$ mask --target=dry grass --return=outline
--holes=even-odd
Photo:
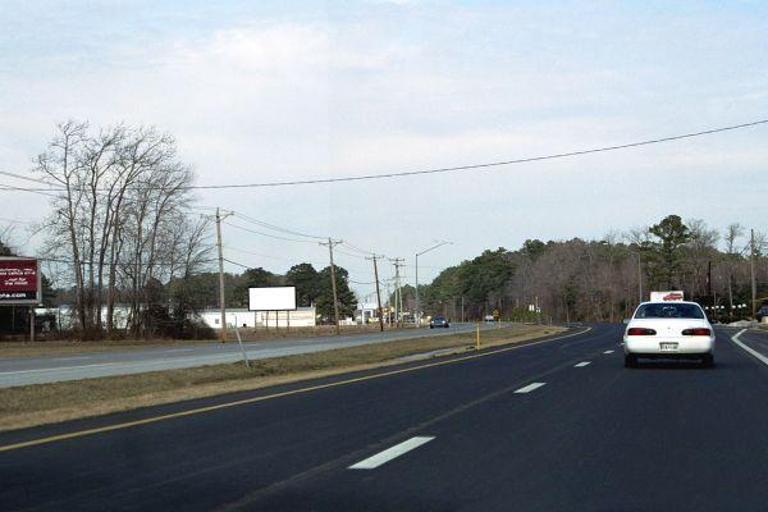
[[[129,410],[136,408],[259,388],[314,378],[396,364],[401,357],[454,347],[454,354],[474,349],[474,334],[458,334],[359,346],[316,353],[253,361],[250,370],[241,364],[228,364],[68,382],[26,386],[0,390],[0,430],[9,430]],[[522,342],[563,331],[557,327],[516,325],[506,328],[482,332],[482,347]]]
[[[71,341],[63,340],[30,342],[16,341],[8,341],[0,342],[0,357],[35,357],[138,350],[149,348],[175,347],[219,343],[219,340],[172,340],[168,339],[146,340],[126,339],[122,340],[82,341]],[[240,333],[244,342],[257,341],[265,341],[323,336],[335,334],[332,326],[319,326],[311,328],[269,329],[240,329]],[[377,324],[364,326],[342,326],[341,331],[342,335],[353,335],[379,331]],[[228,332],[228,341],[236,342],[235,333],[231,328]],[[399,329],[387,329],[388,332]]]

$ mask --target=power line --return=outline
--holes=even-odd
[[[351,249],[361,253],[367,256],[374,254],[374,252],[372,251],[366,250],[356,246],[347,241],[343,241],[343,245],[345,245]]]
[[[364,258],[366,257],[355,254],[350,253],[336,249],[336,252],[352,258],[362,259],[366,259]]]
[[[255,234],[275,239],[293,242],[302,243],[307,243],[314,244],[317,242],[306,240],[296,239],[279,236],[254,230],[227,222],[222,223],[231,227]]]
[[[31,258],[46,262],[71,264],[74,265],[76,261],[67,259],[51,257],[19,256]],[[149,263],[145,262],[139,262],[139,266],[145,267],[156,266],[182,266],[185,262],[182,260],[178,262],[167,262],[161,261]],[[114,266],[122,268],[125,267],[132,267],[136,266],[136,262],[123,262],[117,261]],[[79,265],[99,265],[101,262],[88,260],[81,260]],[[216,261],[215,259],[205,259],[201,260],[195,260],[195,263],[208,263]],[[103,264],[109,267],[110,263],[105,261]]]
[[[22,187],[18,187],[11,185],[0,183],[0,190],[11,191],[20,191],[32,193],[51,197],[55,198],[59,198],[59,196],[49,193],[53,189],[42,189]]]
[[[227,259],[228,258],[223,258],[223,260],[231,264],[247,269],[252,269],[253,267]]]
[[[0,221],[2,221],[20,224],[24,224],[31,225],[35,224],[35,222],[20,220],[2,217],[0,217]]]
[[[768,119],[761,119],[755,121],[694,132],[615,145],[604,146],[595,148],[499,161],[410,171],[390,172],[354,176],[323,178],[237,184],[205,185],[190,185],[177,187],[184,190],[206,190],[277,187],[335,183],[396,178],[420,175],[426,175],[482,169],[542,161],[567,158],[639,147],[715,134],[758,126],[768,123]],[[26,188],[21,190],[32,192],[46,192],[52,189],[34,189]],[[137,190],[153,190],[159,187],[131,187]]]
[[[304,185],[345,182],[392,178],[473,170],[502,166],[573,157],[638,147],[709,135],[757,126],[768,123],[768,119],[762,119],[756,121],[683,134],[616,145],[546,155],[451,167],[399,172],[392,172],[354,176],[314,179],[268,182],[243,184],[205,185],[193,185],[186,188],[199,190],[249,188],[257,188]]]
[[[367,282],[361,282],[350,279],[347,279],[349,283],[355,284],[358,285],[373,285],[377,283],[375,281]]]
[[[246,215],[235,211],[229,210],[236,216],[247,222],[248,222],[276,231],[297,236],[298,236],[320,240],[324,240],[328,237],[308,234],[282,227],[252,218]]]
[[[40,184],[44,184],[49,186],[50,188],[55,189],[63,190],[63,187],[57,187],[46,181],[42,179],[35,178],[5,171],[0,171],[0,175],[3,175],[32,182]]]

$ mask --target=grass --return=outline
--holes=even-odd
[[[452,348],[454,354],[474,350],[474,333],[467,333],[366,345],[315,353],[252,361],[251,368],[246,368],[242,363],[217,365],[130,375],[0,389],[0,431],[10,430],[130,410],[142,407],[218,395],[230,392],[249,390],[291,382],[396,364],[405,356]],[[482,331],[482,348],[513,343],[519,343],[564,331],[558,327],[515,324],[506,328]]]
[[[124,339],[122,340],[79,341],[65,340],[27,342],[21,341],[8,341],[0,342],[0,357],[29,357],[52,356],[137,350],[149,348],[188,346],[198,344],[214,344],[220,342],[214,339],[204,340],[178,340],[166,339],[146,340]],[[319,326],[311,328],[269,329],[239,329],[243,342],[280,340],[290,338],[307,338],[321,336],[332,335],[334,331],[332,326]],[[342,326],[341,331],[342,335],[352,335],[379,331],[378,326],[367,325],[365,326]],[[236,342],[235,331],[231,329],[227,332],[229,342]]]

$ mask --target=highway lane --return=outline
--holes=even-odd
[[[768,454],[763,433],[768,422],[768,368],[728,340],[725,331],[719,330],[718,363],[714,369],[700,369],[694,364],[649,363],[636,370],[624,368],[618,340],[622,326],[596,326],[589,333],[490,355],[165,421],[0,453],[0,502],[8,510],[208,510],[213,509],[290,510],[758,510],[768,500]],[[0,434],[0,446],[24,438],[24,434]],[[44,436],[46,429],[36,429],[33,436]],[[371,469],[348,469],[361,463]]]
[[[123,375],[235,362],[243,359],[239,346],[236,342],[232,343],[191,344],[187,347],[170,347],[111,352],[89,353],[61,356],[0,358],[0,388],[119,375]],[[445,335],[473,331],[476,325],[455,323],[448,329],[412,329],[352,335],[285,339],[271,341],[243,343],[248,356],[252,360],[323,351],[354,346],[439,335]],[[496,328],[491,324],[481,324],[482,329]]]

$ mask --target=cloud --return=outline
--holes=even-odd
[[[254,182],[439,167],[516,158],[616,144],[742,122],[764,109],[766,84],[760,26],[737,15],[704,46],[700,37],[718,19],[705,13],[640,17],[630,8],[585,9],[569,11],[562,6],[516,7],[492,3],[474,7],[404,2],[405,6],[346,5],[342,8],[323,7],[322,15],[300,18],[293,8],[276,16],[217,18],[215,10],[193,30],[158,19],[143,24],[140,12],[130,20],[141,25],[99,28],[98,39],[59,21],[46,40],[68,27],[67,38],[85,38],[89,44],[68,43],[62,51],[40,45],[25,65],[0,65],[0,158],[4,167],[24,170],[51,135],[53,122],[71,117],[88,119],[96,126],[120,122],[155,125],[176,135],[184,158],[197,169],[200,184]],[[380,248],[385,240],[391,254],[405,254],[425,236],[445,229],[462,238],[467,257],[487,246],[514,243],[531,236],[600,236],[611,227],[623,229],[670,204],[679,204],[701,218],[699,197],[710,197],[708,188],[690,199],[677,194],[692,183],[706,189],[723,176],[735,183],[756,173],[768,155],[758,130],[629,151],[466,174],[339,186],[266,191],[200,193],[203,202],[247,208],[246,214],[312,231],[344,234],[357,244]],[[14,195],[2,208],[36,217],[43,206]],[[627,189],[648,196],[648,201],[626,204]],[[27,42],[18,55],[3,58],[22,63],[33,43]],[[267,252],[282,253],[282,246],[260,241]],[[742,209],[731,220],[744,222]],[[88,52],[98,45],[97,59]]]

